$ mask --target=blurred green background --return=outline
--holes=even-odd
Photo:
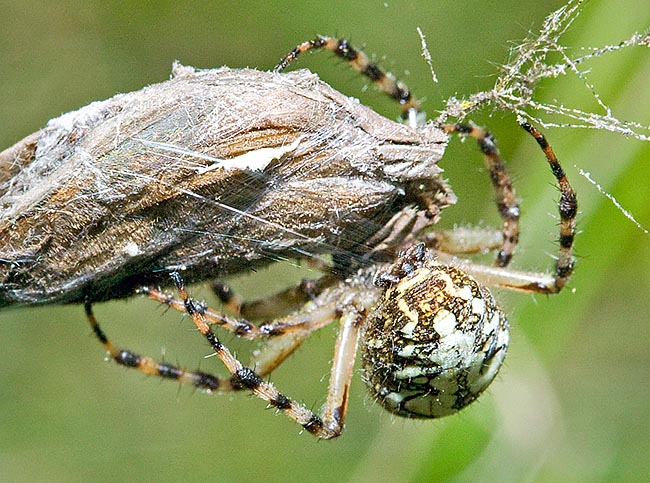
[[[546,132],[579,194],[580,207],[577,268],[570,289],[553,298],[497,292],[511,318],[512,336],[510,355],[496,382],[480,401],[459,415],[438,421],[406,421],[388,415],[369,400],[358,376],[353,383],[346,433],[336,441],[318,441],[246,394],[211,397],[108,364],[79,306],[13,310],[0,313],[0,481],[454,481],[647,481],[650,474],[650,300],[650,240],[579,174],[576,166],[589,172],[648,228],[650,224],[650,145],[614,134],[584,130],[553,129]],[[409,84],[431,114],[442,107],[445,97],[491,88],[497,64],[506,61],[511,43],[538,29],[545,15],[563,3],[504,0],[487,8],[486,2],[359,0],[355,2],[274,1],[254,2],[174,2],[1,0],[0,5],[0,147],[5,148],[43,126],[48,119],[91,102],[167,79],[174,59],[190,65],[271,68],[292,46],[319,33],[349,37]],[[491,127],[513,174],[523,210],[521,246],[512,265],[525,270],[550,270],[555,249],[557,191],[537,146],[517,126],[510,114],[478,113],[472,120]],[[202,359],[210,351],[185,318],[137,297],[96,306],[97,315],[116,342],[140,352],[191,367],[221,371],[217,359]],[[637,48],[596,61],[590,79],[617,116],[650,124],[650,50]],[[459,197],[459,204],[445,213],[443,224],[498,224],[488,180],[474,144],[454,142],[442,164]],[[645,0],[591,1],[564,40],[572,46],[594,46],[617,42],[650,25],[650,8]],[[321,331],[273,375],[273,381],[286,393],[316,409],[323,403],[335,334],[334,328]],[[316,70],[331,84],[394,119],[398,109],[342,64],[324,53],[301,58],[298,65]],[[540,98],[592,109],[579,82],[555,80],[543,84]],[[279,275],[262,272],[233,281],[242,292],[256,294]],[[416,26],[425,33],[440,83],[435,86],[421,52]],[[229,334],[223,341],[244,350]],[[198,286],[193,293],[210,295]]]

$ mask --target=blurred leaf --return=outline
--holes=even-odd
[[[90,333],[81,307],[48,307],[0,312],[0,475],[3,481],[288,481],[641,481],[650,471],[648,352],[650,303],[646,293],[650,279],[649,239],[573,168],[586,170],[647,228],[650,224],[648,145],[606,133],[555,129],[546,133],[579,193],[581,212],[576,247],[579,258],[570,289],[553,298],[498,292],[509,314],[514,338],[506,365],[488,394],[462,414],[442,421],[405,421],[388,415],[367,399],[359,377],[353,383],[347,430],[339,440],[318,443],[285,418],[264,410],[264,404],[245,395],[209,397],[104,363],[102,350]],[[3,2],[0,11],[0,145],[5,147],[43,126],[52,117],[95,100],[167,79],[173,59],[203,67],[221,65],[271,67],[296,44],[319,33],[349,36],[406,81],[432,114],[448,96],[491,88],[497,63],[506,61],[509,43],[537,30],[546,14],[562,2],[502,2],[489,8],[479,3],[362,1],[344,5],[321,2],[181,2],[67,1],[51,4],[31,1]],[[480,113],[474,120],[495,132],[523,203],[522,242],[513,266],[526,270],[550,269],[556,248],[556,192],[542,154],[507,114]],[[97,306],[97,315],[116,341],[141,353],[212,370],[216,362],[185,318],[163,312],[154,304],[137,298]],[[638,49],[601,59],[590,78],[616,115],[648,124],[650,51]],[[498,224],[488,180],[473,144],[454,141],[442,166],[459,196],[459,205],[445,212],[444,225],[470,223]],[[650,25],[650,12],[642,0],[618,2],[590,1],[567,38],[573,46],[594,46],[617,42]],[[272,378],[284,391],[316,409],[323,403],[334,340],[333,330],[320,332]],[[304,57],[298,65],[316,70],[338,89],[394,118],[398,110],[347,69],[324,54]],[[583,100],[583,89],[572,82],[544,82],[541,94],[568,102]],[[432,85],[430,71],[421,58],[417,26],[425,32],[440,84]],[[241,281],[254,294],[259,273]]]

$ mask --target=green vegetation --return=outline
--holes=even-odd
[[[549,297],[498,292],[512,324],[511,351],[497,380],[480,401],[459,415],[440,421],[406,421],[394,418],[369,401],[359,378],[354,379],[346,433],[336,441],[318,441],[246,394],[210,397],[103,362],[103,349],[92,336],[81,306],[12,310],[0,314],[0,481],[435,481],[643,481],[650,472],[650,383],[648,378],[650,329],[650,236],[643,233],[577,172],[587,171],[646,227],[650,227],[650,144],[606,132],[550,128],[546,133],[579,194],[580,208],[576,271],[568,291]],[[292,1],[240,2],[146,2],[69,0],[55,3],[24,1],[1,6],[0,33],[0,147],[5,147],[45,125],[48,119],[91,102],[168,78],[173,59],[192,65],[271,68],[292,46],[317,34],[345,35],[406,81],[431,114],[442,107],[445,98],[491,88],[498,64],[506,62],[510,44],[539,29],[545,15],[563,2],[520,2],[505,0],[488,8],[481,2],[408,2],[364,0],[348,4]],[[557,192],[541,152],[508,114],[483,112],[471,119],[492,129],[514,178],[523,209],[521,246],[512,265],[525,270],[550,270],[555,249]],[[210,351],[187,320],[138,297],[95,307],[108,335],[133,350],[186,366],[221,371],[216,358],[202,359]],[[616,116],[648,124],[650,49],[635,48],[596,61],[590,79]],[[458,195],[460,204],[444,213],[444,226],[468,223],[499,224],[488,180],[474,143],[454,142],[442,164]],[[644,0],[591,1],[564,41],[573,47],[613,44],[650,25],[650,12]],[[327,329],[313,337],[272,379],[285,393],[317,409],[323,403],[335,332]],[[325,52],[301,58],[298,66],[311,68],[338,89],[394,118],[399,110],[372,89],[362,92],[363,81]],[[580,83],[562,78],[543,82],[541,97],[593,109]],[[278,277],[264,272],[234,281],[238,288],[253,295]],[[440,83],[434,85],[421,52],[416,26],[424,31]],[[224,343],[244,348],[225,334]]]

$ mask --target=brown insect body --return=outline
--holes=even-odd
[[[437,164],[447,144],[447,135],[432,123],[416,130],[387,119],[329,87],[310,72],[304,70],[283,74],[222,68],[202,71],[176,64],[172,80],[90,105],[50,121],[46,127],[0,153],[0,306],[53,303],[92,302],[127,296],[143,284],[169,285],[169,270],[182,269],[185,280],[191,283],[241,272],[284,258],[298,258],[326,253],[336,256],[380,256],[380,248],[390,250],[437,221],[439,210],[456,201]]]

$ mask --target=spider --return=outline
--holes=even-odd
[[[485,159],[496,194],[496,202],[504,224],[500,232],[474,229],[432,231],[436,216],[423,221],[411,215],[407,208],[395,215],[371,245],[376,253],[390,253],[389,259],[373,259],[372,263],[354,265],[354,257],[337,263],[348,269],[336,271],[325,265],[319,267],[326,273],[318,280],[307,280],[268,299],[243,303],[224,283],[214,283],[214,291],[235,316],[224,315],[191,298],[178,270],[170,274],[180,298],[150,286],[141,287],[141,293],[180,312],[187,313],[231,375],[225,380],[205,372],[190,371],[145,357],[117,346],[105,336],[92,312],[90,301],[85,303],[86,315],[97,337],[117,363],[159,377],[181,381],[209,392],[248,390],[319,438],[330,439],[342,434],[351,380],[358,347],[361,353],[363,379],[374,399],[388,411],[409,418],[436,418],[457,412],[475,400],[494,378],[505,357],[508,344],[508,322],[486,285],[536,293],[557,293],[565,286],[573,271],[572,249],[577,208],[576,196],[545,136],[524,121],[521,126],[533,136],[543,151],[560,188],[560,232],[558,257],[553,275],[514,271],[507,268],[519,237],[519,209],[511,183],[491,134],[475,125],[453,124],[430,127],[448,134],[454,133],[475,138]],[[337,320],[339,324],[326,401],[320,415],[285,395],[265,379],[315,331]],[[320,37],[297,46],[275,69],[279,73],[304,52],[313,49],[331,50],[400,103],[403,117],[414,130],[422,129],[420,107],[407,88],[343,39]],[[248,366],[243,365],[218,338],[211,327],[218,326],[244,339],[266,339],[265,345]],[[484,266],[457,255],[497,250],[495,266]],[[255,326],[247,320],[262,315],[267,321]]]

